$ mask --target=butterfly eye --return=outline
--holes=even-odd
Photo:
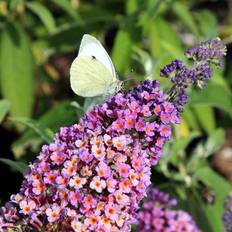
[[[95,60],[97,58],[94,56],[92,56],[92,59]]]

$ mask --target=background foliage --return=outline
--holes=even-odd
[[[169,62],[174,58],[184,59],[183,53],[186,48],[204,39],[220,36],[228,46],[228,53],[223,71],[215,70],[215,76],[207,88],[202,91],[191,89],[190,94],[190,100],[182,119],[182,124],[175,128],[174,138],[165,148],[165,154],[153,172],[153,182],[161,188],[177,196],[180,200],[180,206],[190,212],[195,218],[202,230],[217,232],[222,231],[221,217],[223,210],[224,197],[232,188],[228,181],[212,166],[214,156],[225,142],[225,134],[232,125],[232,71],[231,47],[232,37],[232,6],[231,1],[221,0],[118,0],[95,0],[90,1],[68,0],[0,0],[0,93],[2,100],[0,100],[0,168],[1,184],[5,186],[0,193],[0,197],[3,202],[9,198],[10,194],[17,191],[19,187],[28,162],[33,161],[40,150],[41,144],[51,142],[53,135],[60,127],[74,123],[90,107],[96,103],[97,99],[84,99],[73,94],[70,88],[69,79],[69,68],[78,51],[80,40],[84,33],[90,33],[99,38],[110,53],[121,80],[127,80],[126,84],[128,88],[145,79],[159,79],[163,88],[168,88],[168,81],[159,78],[159,71],[161,67]],[[13,184],[4,185],[5,180]]]

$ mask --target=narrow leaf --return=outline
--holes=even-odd
[[[27,169],[27,165],[25,163],[11,160],[10,159],[0,158],[0,162],[7,164],[9,166],[15,170],[23,174],[24,174]]]
[[[200,125],[204,130],[205,131],[210,135],[214,130],[216,126],[215,118],[214,113],[212,107],[205,105],[198,104],[193,107],[194,115],[195,113],[196,117]]]
[[[230,184],[223,178],[220,176],[209,167],[205,167],[197,170],[194,177],[199,180],[203,182],[214,191],[215,196],[215,200],[214,204],[207,204],[204,206],[206,214],[211,225],[214,230],[214,232],[223,231],[223,227],[221,218],[224,210],[223,207],[225,197],[232,188]]]
[[[68,0],[52,0],[52,2],[53,2],[61,8],[66,12],[74,19],[82,25],[84,22],[80,15],[79,14],[76,8],[75,10],[70,3],[70,1]]]
[[[232,97],[231,93],[226,90],[222,85],[210,82],[206,88],[202,90],[192,91],[190,95],[189,102],[192,106],[193,105],[198,103],[210,106],[215,106],[220,108],[226,111],[231,115],[232,115]]]
[[[127,2],[126,0],[125,8],[127,9],[125,9],[128,15],[130,15],[134,13],[138,10],[138,4],[137,0],[128,0]]]
[[[195,219],[195,221],[199,227],[202,231],[213,232],[215,231],[209,221],[205,212],[204,205],[201,197],[198,192],[195,189],[191,189],[191,191],[188,191],[187,194],[187,198],[185,202],[185,206],[184,209],[188,210],[193,218]]]
[[[50,33],[54,31],[56,27],[55,19],[54,18],[52,14],[49,10],[48,8],[47,8],[43,5],[38,2],[27,2],[26,6],[35,14],[38,16],[45,26]]]
[[[52,138],[51,133],[49,130],[50,129],[47,129],[42,126],[38,123],[37,122],[27,118],[11,118],[9,119],[15,122],[20,123],[27,126],[33,130],[35,132],[47,143],[51,143],[52,142]]]
[[[49,110],[37,120],[37,124],[39,124],[43,129],[48,128],[54,133],[55,132],[61,127],[67,126],[72,124],[78,121],[78,118],[83,115],[83,109],[76,109],[75,107],[71,106],[70,102],[65,101],[53,107]],[[29,128],[20,138],[13,143],[12,147],[15,157],[19,157],[23,155],[25,147],[27,147],[32,141],[37,139],[38,141],[38,137],[41,138],[40,134],[36,133],[34,130]],[[53,136],[48,136],[51,137]]]
[[[175,2],[174,6],[174,10],[181,20],[183,24],[184,24],[196,35],[198,35],[198,29],[196,25],[196,23],[191,13],[190,14],[190,9],[187,8],[186,4],[178,2]]]
[[[156,18],[156,19],[150,22],[149,33],[151,52],[154,57],[159,57],[164,54],[166,50],[173,55],[178,57],[181,58],[183,57],[181,47],[180,40],[176,31],[165,21],[161,18]]]
[[[119,30],[115,39],[114,47],[113,48],[112,59],[117,71],[122,74],[125,72],[129,62],[130,62],[130,60],[132,49],[132,41],[129,32],[125,30]]]
[[[211,155],[219,150],[223,145],[225,141],[225,131],[223,129],[219,128],[218,128],[210,134],[209,138],[208,138],[206,143],[205,146],[206,151],[204,155],[206,157],[210,155]]]
[[[182,116],[190,127],[195,130],[199,130],[199,125],[195,116],[194,115],[192,110],[189,106],[185,106],[184,108],[184,112],[183,112]]]
[[[8,23],[5,28],[1,36],[0,51],[0,84],[3,97],[11,102],[11,107],[10,111],[13,116],[28,117],[31,115],[32,108],[34,100],[34,68],[35,70],[34,58],[32,54],[30,45],[29,40],[26,34],[20,26],[21,25],[15,24],[15,25]]]
[[[205,38],[214,38],[218,36],[218,29],[219,29],[217,20],[217,16],[213,11],[207,10],[201,10],[203,11],[198,11],[196,15],[198,20],[199,29],[200,29]]]
[[[1,123],[8,112],[10,108],[10,104],[11,105],[9,101],[7,100],[0,100],[0,123]]]

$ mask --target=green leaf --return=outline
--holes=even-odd
[[[121,74],[123,74],[126,70],[130,61],[132,49],[132,40],[130,35],[128,31],[124,30],[119,30],[116,36],[112,54],[112,59],[117,71]]]
[[[167,161],[171,162],[173,165],[177,165],[178,166],[179,161],[180,163],[180,159],[181,155],[182,157],[184,156],[184,152],[186,148],[193,139],[198,138],[196,137],[200,135],[196,132],[195,133],[191,133],[185,138],[177,139],[174,141],[173,142],[171,148],[166,152],[170,154],[166,156]]]
[[[213,232],[214,230],[210,223],[210,222],[205,213],[204,205],[202,201],[202,199],[200,195],[195,189],[190,189],[192,190],[188,190],[186,194],[187,195],[187,199],[184,200],[186,201],[177,201],[179,202],[178,206],[189,212],[192,217],[193,217],[195,221],[198,226],[202,231]],[[179,187],[182,188],[183,188],[183,186]]]
[[[37,120],[37,124],[39,124],[43,129],[43,130],[47,128],[53,132],[57,131],[62,127],[70,125],[78,121],[78,118],[83,115],[83,110],[81,109],[79,110],[72,106],[70,104],[68,101],[64,101],[49,110]],[[25,148],[30,145],[31,141],[38,139],[38,133],[31,129],[29,129],[25,131],[25,132],[20,138],[13,143],[12,147],[15,157],[19,157],[23,155],[24,153]]]
[[[149,77],[153,72],[153,60],[149,53],[146,51],[141,49],[140,47],[134,46],[133,49],[133,59],[138,62],[142,66],[143,74],[144,75]],[[135,68],[138,68],[138,64],[137,67]]]
[[[180,40],[177,33],[170,25],[170,24],[165,21],[161,18],[156,18],[156,19],[150,22],[149,35],[151,52],[154,58],[155,57],[159,57],[164,54],[166,50],[174,56],[181,58],[183,57],[181,47]]]
[[[140,15],[139,21],[139,25],[143,26],[143,30],[144,28],[146,31],[147,25],[147,24],[157,16],[161,7],[162,3],[166,4],[161,0],[149,0],[147,1],[143,1],[146,6],[146,8],[144,13]]]
[[[11,107],[10,111],[13,116],[30,117],[34,100],[34,71],[35,69],[34,58],[32,54],[29,39],[26,34],[21,27],[17,24],[13,25],[9,23],[5,25],[5,29],[1,35],[0,52],[0,84],[3,97],[11,102]]]
[[[203,182],[214,191],[215,197],[215,203],[213,204],[208,204],[204,205],[205,211],[209,221],[211,223],[212,227],[214,230],[214,232],[223,231],[223,229],[222,220],[221,220],[224,209],[223,204],[224,206],[224,201],[227,194],[231,191],[232,187],[231,186],[225,179],[220,176],[209,167],[206,167],[198,169],[194,176],[194,178],[195,178]]]
[[[216,14],[213,13],[213,11],[207,10],[201,10],[203,11],[198,11],[196,15],[197,17],[199,28],[206,39],[207,38],[214,38],[218,36],[218,31],[217,18]]]
[[[192,34],[198,35],[198,29],[194,19],[193,18],[192,13],[191,15],[190,10],[186,5],[186,4],[179,2],[175,2],[174,6],[174,10],[181,20],[183,24],[184,24],[194,33]]]
[[[78,102],[74,101],[69,104],[77,109],[77,110],[82,112],[85,113],[84,109],[83,108]]]
[[[10,11],[14,12],[18,12],[16,11],[21,7],[23,7],[24,1],[25,0],[12,0],[10,1],[4,1],[10,5],[9,6]],[[0,2],[0,3],[3,2],[5,2],[3,1]]]
[[[10,108],[11,105],[9,101],[4,99],[5,100],[0,100],[0,123],[1,123],[8,112]]]
[[[184,152],[186,148],[190,143],[193,140],[199,136],[199,133],[197,132],[193,132],[191,133],[186,137],[181,139],[177,139],[173,141],[171,151],[169,151],[170,153],[170,155],[168,155],[171,159],[171,156],[174,156],[181,152]]]
[[[225,133],[223,129],[219,128],[214,131],[212,131],[212,132],[207,140],[206,145],[205,143],[205,148],[204,157],[211,155],[219,150],[223,145],[225,141]]]
[[[54,133],[55,132],[61,128],[59,127],[69,126],[70,124],[77,123],[79,118],[79,117],[83,115],[83,110],[77,110],[72,106],[71,105],[69,101],[64,101],[54,107],[39,118],[38,122],[42,125],[46,126],[46,127],[51,129]]]
[[[202,90],[196,90],[191,92],[190,95],[189,100],[189,104],[193,105],[196,104],[200,104],[205,105],[218,107],[224,110],[230,114],[232,117],[232,96],[230,92],[222,86],[222,85],[210,82],[207,87]]]
[[[198,104],[193,107],[193,111],[196,116],[198,121],[200,125],[208,134],[209,135],[213,132],[216,126],[215,117],[214,118],[214,113],[213,109],[209,106]]]
[[[53,51],[58,52],[65,52],[69,51],[73,52],[73,50],[77,50],[80,44],[79,43],[84,33],[93,33],[93,31],[106,31],[109,29],[109,25],[117,25],[119,20],[115,15],[110,12],[96,6],[91,5],[83,9],[86,9],[82,13],[85,17],[85,25],[81,26],[78,22],[64,24],[57,28],[56,32],[47,38],[46,37],[46,41],[49,45],[49,52]]]
[[[227,81],[225,77],[223,76],[224,70],[223,68],[219,69],[217,68],[213,68],[213,77],[211,81],[213,84],[217,84],[223,88],[224,88],[224,92],[225,91],[232,96],[230,92],[230,86],[229,86]]]
[[[43,5],[38,2],[27,2],[26,5],[32,12],[38,16],[45,26],[50,33],[54,31],[55,31],[56,25],[55,20],[52,14],[49,10],[49,9],[44,6],[46,5]]]
[[[128,15],[130,15],[134,13],[138,10],[138,4],[137,0],[127,0],[125,5],[126,7],[127,16]]]
[[[173,44],[173,40],[172,42],[168,42],[163,40],[162,42],[161,40],[161,44],[163,48],[175,57],[179,59],[184,60],[185,58],[184,54],[183,54],[182,50],[178,49],[178,47],[174,45]]]
[[[45,128],[37,122],[33,120],[26,118],[10,118],[10,120],[15,122],[20,123],[27,126],[33,130],[35,132],[47,143],[51,143],[53,138],[53,135],[49,129]]]
[[[78,10],[73,8],[72,5],[71,5],[69,0],[52,0],[52,2],[53,2],[63,9],[65,11],[74,19],[82,25],[84,24],[84,22],[80,15],[79,16]]]
[[[9,166],[15,170],[23,174],[25,173],[27,169],[27,165],[25,163],[11,160],[10,159],[0,158],[0,162],[7,164]]]
[[[192,109],[187,105],[184,107],[184,111],[182,115],[182,116],[186,122],[191,128],[195,130],[199,130],[199,125],[196,118],[193,113]]]
[[[162,68],[166,65],[170,63],[175,57],[174,57],[170,54],[165,52],[165,53],[160,56],[157,60],[158,61],[154,64],[153,71],[153,75],[154,79],[159,81],[161,85],[162,86],[167,87],[165,88],[170,87],[171,87],[171,85],[170,80],[166,78],[160,77],[160,72],[161,68]]]
[[[51,50],[57,53],[60,52],[58,53],[64,52],[77,50],[82,37],[84,33],[90,33],[90,31],[86,29],[85,31],[81,26],[80,26],[76,24],[72,24],[65,27],[63,27],[57,28],[57,31],[50,36],[47,40],[48,46]]]

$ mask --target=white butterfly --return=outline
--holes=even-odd
[[[113,64],[108,54],[99,41],[94,37],[90,35],[86,34],[82,38],[81,42],[78,55],[73,62],[71,66],[70,73],[70,77],[71,87],[74,92],[78,95],[85,97],[93,97],[103,95],[113,94],[118,91],[121,87],[121,82],[118,78]]]

